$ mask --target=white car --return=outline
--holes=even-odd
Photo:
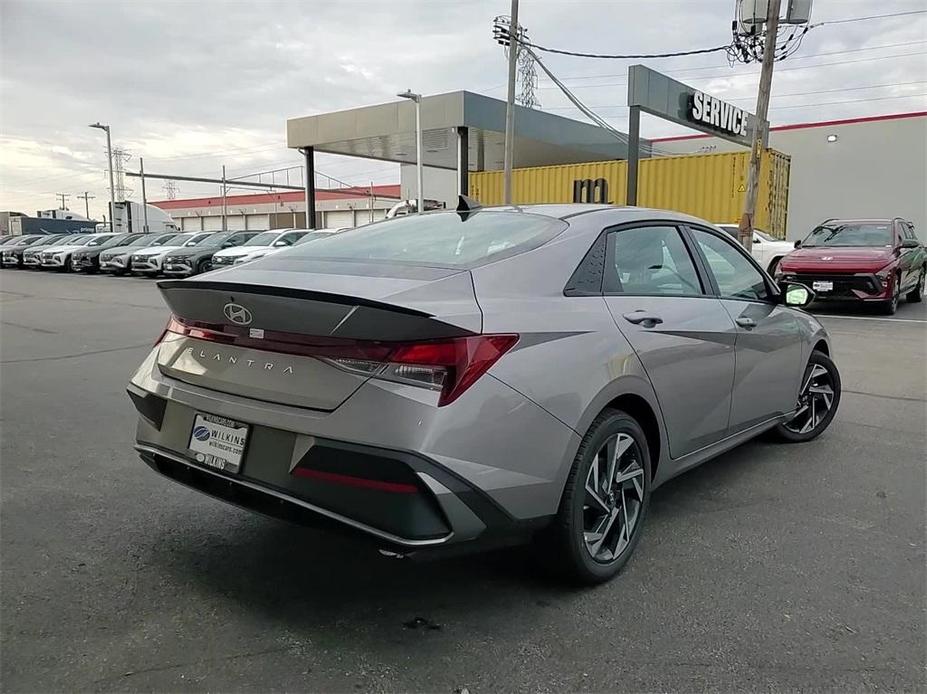
[[[263,257],[277,253],[289,246],[283,245],[260,248],[234,259],[234,264],[237,265],[253,261]],[[313,230],[305,234],[291,245],[296,246],[330,236],[348,228],[338,228],[336,229],[329,229]]]
[[[161,271],[164,257],[170,252],[180,248],[192,246],[215,232],[190,232],[188,233],[180,234],[172,238],[167,245],[146,247],[139,248],[132,253],[129,265],[131,272],[147,275],[158,275]]]
[[[66,271],[71,269],[70,262],[71,254],[75,251],[92,243],[101,243],[109,238],[118,235],[113,233],[102,233],[98,234],[75,234],[63,242],[43,249],[39,255],[41,268],[62,270]]]
[[[753,236],[752,255],[762,267],[766,269],[770,275],[774,274],[780,260],[786,255],[794,250],[794,244],[789,242],[777,239],[762,231],[754,229]],[[717,226],[739,240],[739,226],[734,224],[717,224]]]
[[[261,250],[283,249],[292,245],[298,240],[307,234],[309,230],[303,229],[280,229],[263,232],[255,236],[243,245],[221,250],[214,254],[211,261],[213,269],[231,266],[240,258]]]

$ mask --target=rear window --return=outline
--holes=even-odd
[[[464,268],[474,266],[495,258],[511,255],[538,247],[564,230],[567,224],[557,219],[528,213],[482,211],[463,216],[455,213],[436,213],[406,216],[360,227],[319,239],[309,244],[299,244],[286,254],[288,259],[301,258],[392,262],[441,267]]]

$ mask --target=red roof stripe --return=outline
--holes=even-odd
[[[324,189],[316,191],[316,201],[348,199],[365,199],[370,195],[371,189],[375,196],[400,199],[401,192],[399,184],[388,184],[369,187],[363,187],[336,189]],[[275,203],[279,204],[296,202],[301,203],[305,200],[305,194],[300,191],[288,191],[277,193],[262,193],[226,196],[226,203],[229,208],[244,205],[253,205]],[[162,209],[183,209],[197,207],[222,207],[222,196],[201,198],[165,200],[149,203]]]
[[[806,123],[792,124],[771,127],[770,131],[781,131],[842,125],[922,117],[927,116],[927,111],[915,112],[864,117]],[[666,142],[715,137],[707,134],[695,134],[651,139],[650,142]]]

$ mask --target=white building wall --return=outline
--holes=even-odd
[[[769,146],[791,156],[788,225],[788,239],[803,238],[816,225],[827,218],[888,218],[899,216],[912,221],[921,240],[927,240],[927,116],[920,116],[771,131]],[[742,148],[718,138],[700,138],[656,143],[660,148],[680,153],[702,151],[734,151]],[[837,135],[836,142],[827,142],[828,135]]]
[[[444,202],[448,207],[453,208],[457,206],[457,174],[455,170],[444,169],[429,167],[424,167],[423,178],[424,198]],[[403,164],[400,168],[401,197],[407,200],[417,198],[417,179],[416,166]]]

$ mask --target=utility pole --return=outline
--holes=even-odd
[[[226,168],[224,164],[222,167],[222,230],[225,231],[227,223],[227,189]]]
[[[146,190],[144,171],[143,158],[139,156],[141,189],[142,199],[143,221],[143,233],[149,233]]]
[[[511,0],[511,7],[509,31],[508,82],[505,128],[504,155],[504,204],[512,205],[512,174],[514,155],[514,118],[517,62],[518,58],[518,40],[519,36],[518,15],[518,0]]]
[[[91,195],[86,190],[82,195],[77,195],[76,197],[85,200],[85,216],[90,220],[89,209],[89,199],[95,199],[95,196]]]
[[[766,29],[762,67],[760,78],[756,112],[756,126],[754,130],[743,215],[739,225],[740,242],[748,249],[752,249],[753,225],[756,209],[762,152],[766,141],[769,127],[768,116],[771,87],[775,58],[781,0],[768,0]]]
[[[66,200],[71,196],[67,194],[56,193],[56,197],[60,198],[61,202],[60,207],[61,210],[67,210],[66,204]]]

